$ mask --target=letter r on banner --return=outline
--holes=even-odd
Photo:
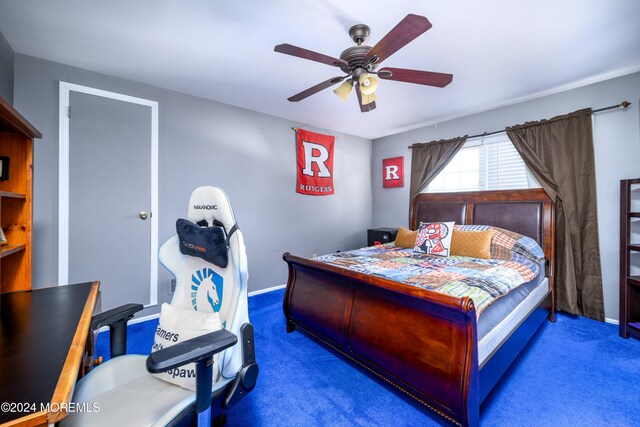
[[[387,165],[389,166],[385,166],[385,180],[387,181],[392,180],[396,180],[400,179],[398,173],[398,169],[400,168],[396,165]]]
[[[312,177],[316,175],[311,164],[315,164],[318,170],[317,175],[319,177],[331,177],[331,173],[326,165],[326,163],[330,156],[327,148],[323,145],[306,141],[302,141],[304,149],[305,166],[301,173]]]

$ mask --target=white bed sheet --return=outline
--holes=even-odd
[[[533,289],[525,299],[502,321],[484,336],[478,343],[478,359],[479,367],[482,367],[484,363],[487,359],[494,351],[513,331],[544,298],[549,290],[548,278],[544,278],[537,287]]]

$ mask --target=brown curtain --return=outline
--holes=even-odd
[[[464,136],[448,140],[433,141],[428,143],[416,144],[412,145],[411,177],[410,186],[410,206],[415,197],[436,177],[462,147],[468,137]]]
[[[556,289],[557,307],[563,311],[604,321],[604,312],[597,216],[595,170],[591,115],[591,109],[583,109],[570,114],[507,128],[507,134],[532,173],[552,200],[556,200]]]

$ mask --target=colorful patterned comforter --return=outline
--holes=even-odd
[[[442,257],[416,253],[412,249],[398,248],[392,243],[321,256],[315,260],[358,272],[382,277],[407,284],[441,292],[458,297],[468,296],[474,301],[477,316],[492,303],[520,285],[532,280],[539,274],[540,264],[530,258],[522,256],[514,252],[509,259],[480,259],[458,256]]]

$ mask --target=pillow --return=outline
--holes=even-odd
[[[545,256],[542,249],[535,240],[531,238],[512,231],[492,226],[482,225],[455,225],[454,230],[471,231],[482,231],[491,230],[493,233],[491,241],[490,254],[491,259],[513,260],[517,261],[520,258],[525,258],[533,262],[538,263],[544,260]]]
[[[161,307],[161,312],[158,326],[156,330],[152,352],[162,349],[201,335],[222,329],[219,313],[206,313],[189,310],[178,309],[164,302]],[[189,390],[196,391],[196,363],[192,363],[158,374],[152,374],[157,378],[172,383]],[[213,376],[214,384],[218,375],[218,367],[214,357]]]
[[[414,248],[414,252],[419,252],[432,255],[445,256],[449,256],[454,222],[445,222],[423,223],[421,222],[417,235]]]
[[[464,231],[453,228],[451,246],[451,255],[465,256],[480,259],[491,259],[491,244],[493,233],[491,229],[483,231]]]
[[[209,227],[206,222],[195,224],[185,219],[180,218],[176,222],[176,229],[179,240],[179,247],[182,254],[201,258],[221,268],[226,268],[228,264],[228,256],[229,240],[231,235],[238,228],[234,226],[228,235],[221,223],[215,223],[213,226]]]
[[[531,238],[512,231],[496,227],[492,227],[494,232],[491,247],[492,258],[496,259],[517,260],[518,257],[524,257],[536,263],[542,262],[545,258],[543,250],[535,240]]]
[[[399,227],[397,233],[395,241],[395,246],[399,247],[408,248],[414,248],[415,244],[418,232],[419,231],[412,231],[403,227]]]

